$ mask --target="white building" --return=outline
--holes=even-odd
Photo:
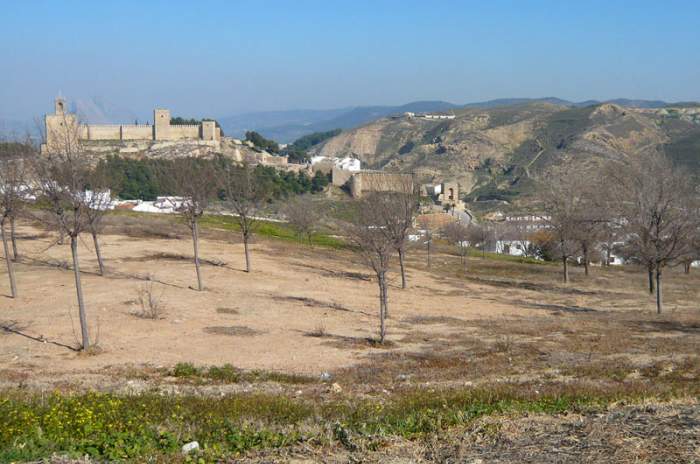
[[[358,158],[348,157],[340,158],[321,156],[315,156],[311,158],[311,163],[312,167],[318,165],[325,165],[331,168],[336,167],[343,170],[348,171],[356,172],[361,170],[361,162]]]

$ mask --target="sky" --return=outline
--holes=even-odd
[[[31,119],[52,109],[54,96],[60,91],[68,100],[97,98],[145,117],[156,107],[166,107],[183,117],[221,117],[239,112],[397,104],[420,100],[444,100],[459,104],[496,98],[554,96],[571,100],[633,98],[693,101],[700,99],[700,0],[589,0],[460,0],[274,0],[228,1],[188,0],[39,1],[0,0],[3,19],[0,29],[0,118]]]

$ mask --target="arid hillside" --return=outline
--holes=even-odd
[[[576,158],[608,158],[650,150],[662,150],[678,161],[687,165],[693,172],[700,171],[700,107],[650,109],[629,108],[611,104],[604,104],[577,108],[540,102],[497,108],[459,110],[453,120],[429,120],[418,117],[384,118],[332,138],[315,149],[315,153],[328,156],[356,155],[370,168],[416,172],[423,181],[438,180],[457,180],[465,192],[471,192],[473,197],[508,199],[528,190],[531,176],[551,164]]]

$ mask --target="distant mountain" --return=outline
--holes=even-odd
[[[319,110],[299,110],[279,111],[251,112],[217,118],[225,134],[229,136],[242,138],[246,131],[254,130],[279,142],[286,143],[293,141],[302,136],[316,131],[315,126],[319,122],[333,119],[352,110],[350,107],[341,109]]]
[[[300,110],[246,113],[227,117],[217,118],[226,134],[235,137],[242,137],[247,130],[254,130],[267,137],[282,143],[289,143],[304,135],[315,132],[331,130],[336,128],[347,129],[359,126],[380,118],[409,111],[414,112],[446,111],[459,108],[459,105],[441,101],[420,101],[398,106],[367,106],[326,110]]]
[[[581,102],[577,104],[549,99],[511,99],[477,103],[454,111],[456,118],[449,120],[429,120],[421,118],[382,118],[350,130],[346,130],[310,149],[312,155],[358,157],[366,168],[415,173],[421,182],[454,181],[460,183],[460,191],[473,199],[487,200],[491,199],[514,200],[532,190],[532,178],[552,165],[576,159],[609,159],[653,149],[664,152],[700,180],[700,105],[670,106],[662,102],[622,100],[627,106],[610,103]]]
[[[635,108],[662,108],[669,105],[676,106],[678,104],[671,104],[664,101],[656,100],[627,99],[597,100],[590,100],[575,102],[554,97],[544,97],[542,98],[505,98],[473,103],[469,103],[463,106],[465,108],[480,108],[484,109],[532,103],[549,103],[562,106],[581,107],[592,106],[607,103],[615,104],[621,106]]]
[[[351,129],[388,116],[408,112],[443,112],[461,109],[487,109],[534,103],[546,103],[567,107],[583,107],[609,103],[627,107],[648,108],[661,108],[670,105],[666,102],[655,100],[616,99],[607,101],[590,100],[579,102],[574,102],[554,97],[545,97],[541,98],[505,98],[469,103],[462,105],[441,101],[419,101],[397,106],[365,106],[326,110],[303,110],[256,112],[246,113],[220,118],[219,121],[226,134],[235,137],[242,137],[247,130],[254,130],[281,143],[289,143],[304,135],[314,132],[325,131],[338,128]]]
[[[87,99],[79,99],[71,102],[70,110],[78,115],[83,121],[94,124],[132,123],[138,120],[145,123],[145,118],[139,118],[136,113],[128,109],[107,101],[99,97],[94,97]]]

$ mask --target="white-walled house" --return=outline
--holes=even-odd
[[[322,156],[315,156],[311,158],[311,163],[312,167],[318,165],[324,165],[338,168],[343,170],[348,171],[356,172],[361,170],[361,162],[358,158],[348,157],[339,158]]]
[[[505,254],[513,256],[524,256],[527,254],[527,250],[530,245],[530,242],[526,240],[497,240],[495,243],[495,252],[501,254]]]

